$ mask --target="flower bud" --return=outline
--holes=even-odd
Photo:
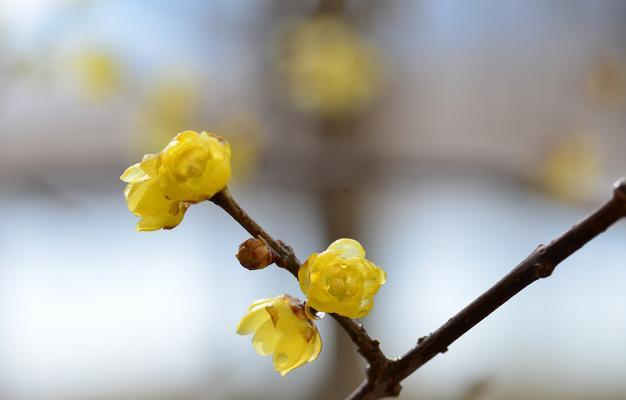
[[[254,270],[263,269],[274,262],[274,257],[271,249],[267,243],[261,239],[256,238],[252,238],[247,240],[240,245],[236,256],[242,266],[249,270]]]

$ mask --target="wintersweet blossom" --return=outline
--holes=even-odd
[[[295,368],[314,361],[320,353],[322,345],[321,338],[314,322],[307,317],[302,303],[293,297],[286,295],[281,295],[274,298],[259,300],[250,306],[247,313],[241,320],[237,328],[237,333],[241,335],[253,334],[252,342],[255,349],[260,355],[268,355],[273,354],[273,363],[276,370],[283,376]]]
[[[161,185],[168,198],[183,201],[197,202],[208,199],[225,187],[231,177],[231,167],[230,163],[231,155],[230,144],[220,137],[206,132],[198,133],[194,131],[186,131],[178,134],[165,148],[159,155],[158,174],[161,179]]]
[[[129,210],[141,218],[137,225],[137,230],[144,231],[174,228],[181,222],[189,205],[209,198],[226,187],[231,175],[230,159],[231,155],[230,145],[219,136],[205,132],[186,131],[178,134],[160,153],[145,155],[142,161],[128,168],[121,177],[121,180],[128,183],[124,193]]]
[[[369,104],[379,91],[381,84],[382,67],[378,53],[370,42],[356,31],[345,19],[335,16],[324,14],[298,22],[285,31],[276,63],[285,82],[287,91],[295,106],[302,111],[325,117],[336,117],[353,114],[359,111]]]
[[[343,238],[334,242],[323,252],[319,254],[315,253],[310,256],[300,269],[298,275],[301,289],[307,297],[307,304],[316,310],[329,313],[334,313],[351,318],[362,318],[370,312],[374,304],[373,297],[386,280],[386,272],[365,258],[365,250],[357,240]]]

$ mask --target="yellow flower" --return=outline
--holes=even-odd
[[[600,144],[597,139],[598,134],[580,129],[569,132],[566,132],[560,137],[555,140],[547,150],[537,169],[539,188],[561,200],[566,201],[583,203],[593,197],[597,188],[595,184],[600,181],[604,167]]]
[[[101,100],[113,94],[120,89],[122,82],[122,73],[121,68],[118,62],[113,56],[102,51],[93,50],[80,55],[75,62],[75,70],[87,95],[88,95],[94,100]]]
[[[121,177],[121,180],[128,183],[124,193],[130,211],[141,218],[137,226],[137,230],[144,231],[163,229],[172,229],[181,222],[189,205],[209,198],[226,186],[231,175],[230,158],[230,146],[224,139],[206,132],[185,131],[178,134],[163,151],[155,155],[150,154],[145,156],[142,162],[129,167]]]
[[[365,258],[365,251],[359,242],[351,239],[339,239],[331,244],[328,249],[319,254],[315,253],[310,256],[300,269],[298,275],[301,289],[307,297],[310,306],[319,311],[339,314],[351,318],[360,318],[368,314],[373,306],[373,297],[378,291],[381,285],[385,283],[386,277],[385,271]]]
[[[137,230],[142,231],[149,231],[161,229],[171,229],[177,226],[182,220],[188,205],[182,202],[168,199],[165,195],[155,170],[157,159],[156,155],[145,155],[143,161],[128,168],[121,177],[122,180],[128,183],[124,193],[129,209],[135,215],[141,217],[137,225]]]
[[[231,151],[229,143],[220,137],[206,132],[198,133],[194,131],[185,131],[178,134],[159,155],[158,174],[167,197],[171,199],[192,202],[197,202],[208,199],[221,190],[227,185],[231,175]]]
[[[284,80],[288,94],[296,107],[305,112],[326,117],[337,117],[358,112],[370,103],[377,94],[381,85],[381,66],[377,52],[369,42],[351,27],[345,19],[330,15],[321,15],[298,22],[285,31],[278,56],[277,67]]]
[[[261,355],[268,355],[273,354],[273,363],[276,370],[283,376],[293,369],[306,363],[314,361],[320,353],[322,345],[320,336],[316,326],[305,314],[303,305],[296,299],[286,295],[282,295],[274,298],[259,300],[250,306],[247,313],[238,324],[237,333],[243,335],[254,334],[252,341],[255,350]]]

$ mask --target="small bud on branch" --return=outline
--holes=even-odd
[[[272,250],[264,240],[256,238],[250,238],[240,245],[236,256],[241,265],[248,270],[257,270],[262,269],[275,262],[275,257]]]

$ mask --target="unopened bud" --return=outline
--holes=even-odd
[[[252,238],[247,240],[240,245],[236,256],[242,266],[250,270],[254,270],[263,269],[274,262],[274,257],[271,249],[265,241],[256,238]]]

